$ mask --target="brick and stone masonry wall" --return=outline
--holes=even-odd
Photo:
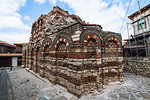
[[[80,97],[82,95],[91,92],[92,90],[96,90],[101,91],[103,87],[109,83],[109,82],[118,81],[123,81],[123,72],[122,61],[123,59],[122,54],[122,50],[121,46],[119,42],[116,37],[112,36],[110,36],[105,40],[109,40],[107,45],[107,41],[104,41],[106,45],[105,50],[101,50],[101,45],[99,41],[99,38],[93,33],[97,30],[93,31],[92,32],[89,28],[88,32],[90,31],[91,33],[83,38],[83,40],[80,40],[79,43],[74,46],[68,49],[68,45],[71,45],[70,41],[67,41],[64,37],[60,37],[56,40],[57,41],[53,40],[55,44],[54,46],[49,42],[44,42],[48,40],[43,39],[38,42],[37,42],[35,46],[31,45],[28,45],[24,47],[24,53],[23,58],[25,58],[23,61],[24,66],[31,69],[36,72],[40,74],[40,76],[47,78],[50,82],[57,84],[59,84],[67,88],[69,92],[70,92]],[[95,38],[96,42],[97,45],[94,47],[96,51],[94,55],[96,56],[92,57],[89,57],[87,46],[88,39]],[[63,50],[58,51],[54,48],[57,48],[57,44],[61,43],[62,42],[66,42],[66,46],[64,51],[62,47],[61,49]],[[111,41],[118,41],[114,45]],[[82,34],[78,35],[78,38],[83,35]],[[84,41],[81,45],[80,41]],[[119,47],[113,47],[117,45],[117,43]],[[81,47],[76,47],[79,45]],[[32,51],[33,49],[33,53],[32,55]],[[108,34],[109,35],[112,33]],[[26,51],[26,56],[25,54]]]
[[[124,70],[125,70],[132,73],[146,77],[150,77],[150,58],[138,57],[124,57],[123,63],[124,65]]]
[[[27,56],[30,56],[25,58],[27,58],[27,59],[30,63],[25,66],[28,68],[30,68],[37,72],[43,77],[47,78],[51,82],[57,84],[57,83],[67,88],[69,92],[70,92],[78,96],[88,93],[92,90],[96,90],[101,91],[104,85],[106,85],[110,82],[115,81],[123,81],[122,59],[122,49],[120,48],[105,48],[105,53],[101,59],[101,56],[96,56],[99,58],[86,58],[87,52],[86,54],[87,50],[84,54],[84,50],[78,48],[77,50],[72,50],[71,55],[69,51],[68,52],[66,58],[61,58],[62,56],[60,52],[57,58],[56,55],[56,51],[51,51],[50,49],[49,54],[47,57],[41,56],[45,53],[41,50],[39,57],[36,52],[37,47],[36,49],[35,47],[34,57],[33,55],[34,60],[31,61],[31,49]],[[96,55],[101,55],[101,50],[97,48],[98,49]],[[31,62],[34,62],[33,66],[31,66]],[[81,58],[85,55],[84,59]],[[100,61],[103,60],[103,62]]]
[[[51,82],[55,84],[59,84],[65,87],[69,92],[74,94],[79,97],[94,90],[101,91],[109,82],[118,81],[123,82],[123,69],[122,62],[123,58],[122,51],[122,39],[120,34],[112,32],[107,31],[107,32],[102,31],[102,27],[100,25],[90,24],[86,24],[67,17],[63,15],[58,15],[61,14],[54,11],[49,14],[51,15],[42,15],[38,20],[34,22],[32,27],[31,36],[29,43],[23,47],[23,63],[24,67],[28,68],[39,74],[43,77],[47,78]],[[60,20],[55,20],[58,19]]]

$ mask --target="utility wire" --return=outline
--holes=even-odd
[[[143,7],[146,1],[147,0],[144,0],[143,4],[140,6]]]
[[[120,33],[122,28],[127,15],[130,5],[132,0],[130,0],[128,7],[126,11],[126,14],[125,15],[121,26],[119,32]]]

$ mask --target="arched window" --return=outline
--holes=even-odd
[[[55,57],[66,58],[67,56],[67,47],[65,42],[61,41],[57,44],[56,50],[57,54],[57,56]]]
[[[95,57],[96,57],[96,46],[97,44],[95,39],[93,38],[91,38],[87,40],[87,49],[88,57],[91,57],[89,58],[93,57],[92,58]]]

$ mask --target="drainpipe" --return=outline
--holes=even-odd
[[[12,58],[11,56],[11,61],[10,70],[12,70]]]

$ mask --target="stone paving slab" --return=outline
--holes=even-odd
[[[8,84],[8,75],[5,68],[1,69],[0,70],[0,100],[9,100],[9,93],[8,92],[9,88],[7,82]]]
[[[41,78],[37,73],[31,72],[35,74],[34,75],[28,72],[23,69],[18,69],[8,72],[9,73],[10,81],[11,85],[12,85],[14,97],[15,99],[13,100],[46,100],[43,95],[46,94],[52,99],[49,100],[68,100],[72,98],[75,98],[71,100],[75,100],[117,100],[150,100],[150,78],[146,78],[141,76],[137,76],[133,74],[125,72],[124,74],[125,76],[125,81],[122,85],[120,82],[113,82],[106,86],[106,87],[107,88],[100,92],[94,91],[93,93],[82,96],[80,99],[67,92],[68,91],[64,88],[58,85],[54,85],[50,83],[47,79],[43,78]],[[70,96],[67,98],[68,93]],[[35,76],[36,74],[36,78]]]

